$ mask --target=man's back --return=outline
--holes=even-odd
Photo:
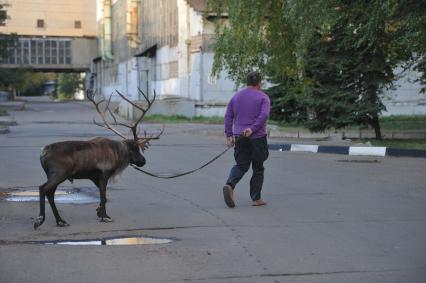
[[[228,105],[225,117],[225,129],[227,136],[234,135],[238,136],[247,128],[251,128],[253,132],[251,137],[252,139],[266,136],[266,121],[269,115],[270,105],[269,97],[261,91],[249,86],[249,87],[243,89],[234,95]],[[234,124],[234,128],[232,131],[232,124]]]

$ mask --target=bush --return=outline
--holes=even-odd
[[[80,78],[80,74],[68,73],[63,73],[58,75],[57,88],[58,98],[64,100],[73,99],[76,92],[82,88],[82,79]]]

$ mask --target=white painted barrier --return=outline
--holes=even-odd
[[[386,154],[386,147],[350,147],[349,150],[349,155],[354,155],[373,156],[385,156]]]
[[[303,152],[314,152],[314,153],[318,152],[318,145],[313,145],[297,144],[293,144],[292,143],[290,151]]]

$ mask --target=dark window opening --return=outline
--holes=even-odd
[[[74,21],[74,25],[75,29],[81,29],[82,25],[81,26],[81,21]]]
[[[37,22],[37,28],[44,28],[44,26],[45,24],[43,19],[38,19]]]

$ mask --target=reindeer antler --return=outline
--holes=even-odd
[[[92,90],[87,90],[86,93],[87,97],[95,106],[97,111],[100,115],[102,119],[104,124],[98,123],[94,118],[93,121],[96,125],[109,129],[122,138],[126,139],[128,138],[113,127],[107,122],[107,113],[111,116],[114,122],[114,125],[118,125],[123,126],[129,128],[133,135],[134,140],[137,141],[142,150],[148,149],[149,141],[153,139],[157,139],[161,136],[164,131],[165,126],[163,124],[163,127],[159,134],[147,136],[146,130],[143,138],[138,137],[138,128],[139,124],[142,120],[154,102],[156,98],[156,94],[154,90],[154,95],[151,101],[144,92],[138,88],[138,90],[144,97],[148,104],[146,108],[140,106],[130,100],[120,92],[116,90],[117,94],[123,99],[137,109],[141,111],[141,116],[131,125],[124,123],[118,122],[113,112],[109,107],[112,96],[112,93],[107,101],[104,99],[99,100],[101,101],[96,102],[94,98],[95,94]],[[106,101],[106,104],[103,110],[100,109],[100,104]]]
[[[93,122],[98,126],[105,128],[106,128],[112,131],[116,134],[124,139],[128,138],[113,127],[107,122],[106,113],[108,112],[113,118],[116,125],[117,121],[111,110],[109,109],[109,105],[112,97],[112,93],[107,102],[104,98],[97,102],[96,103],[95,96],[95,92],[91,90],[87,90],[86,93],[87,98],[94,104],[97,112],[98,112],[102,119],[104,124],[102,124],[98,122],[93,117]],[[100,109],[100,105],[106,101],[106,105],[103,110]]]
[[[143,151],[149,147],[149,141],[153,139],[159,139],[159,137],[163,134],[165,127],[165,125],[164,124],[161,130],[158,134],[154,136],[154,135],[147,136],[146,131],[144,131],[144,138],[140,138],[138,139],[138,143],[140,147],[142,150]]]
[[[156,98],[156,93],[154,89],[154,95],[152,100],[150,100],[146,94],[141,90],[138,87],[138,90],[143,96],[147,102],[147,104],[148,104],[146,108],[144,108],[138,105],[130,100],[120,92],[117,89],[116,91],[119,96],[134,107],[142,112],[140,117],[136,120],[134,124],[132,126],[124,124],[122,125],[130,129],[133,135],[135,141],[140,139],[138,136],[138,125],[142,120],[154,102]]]

